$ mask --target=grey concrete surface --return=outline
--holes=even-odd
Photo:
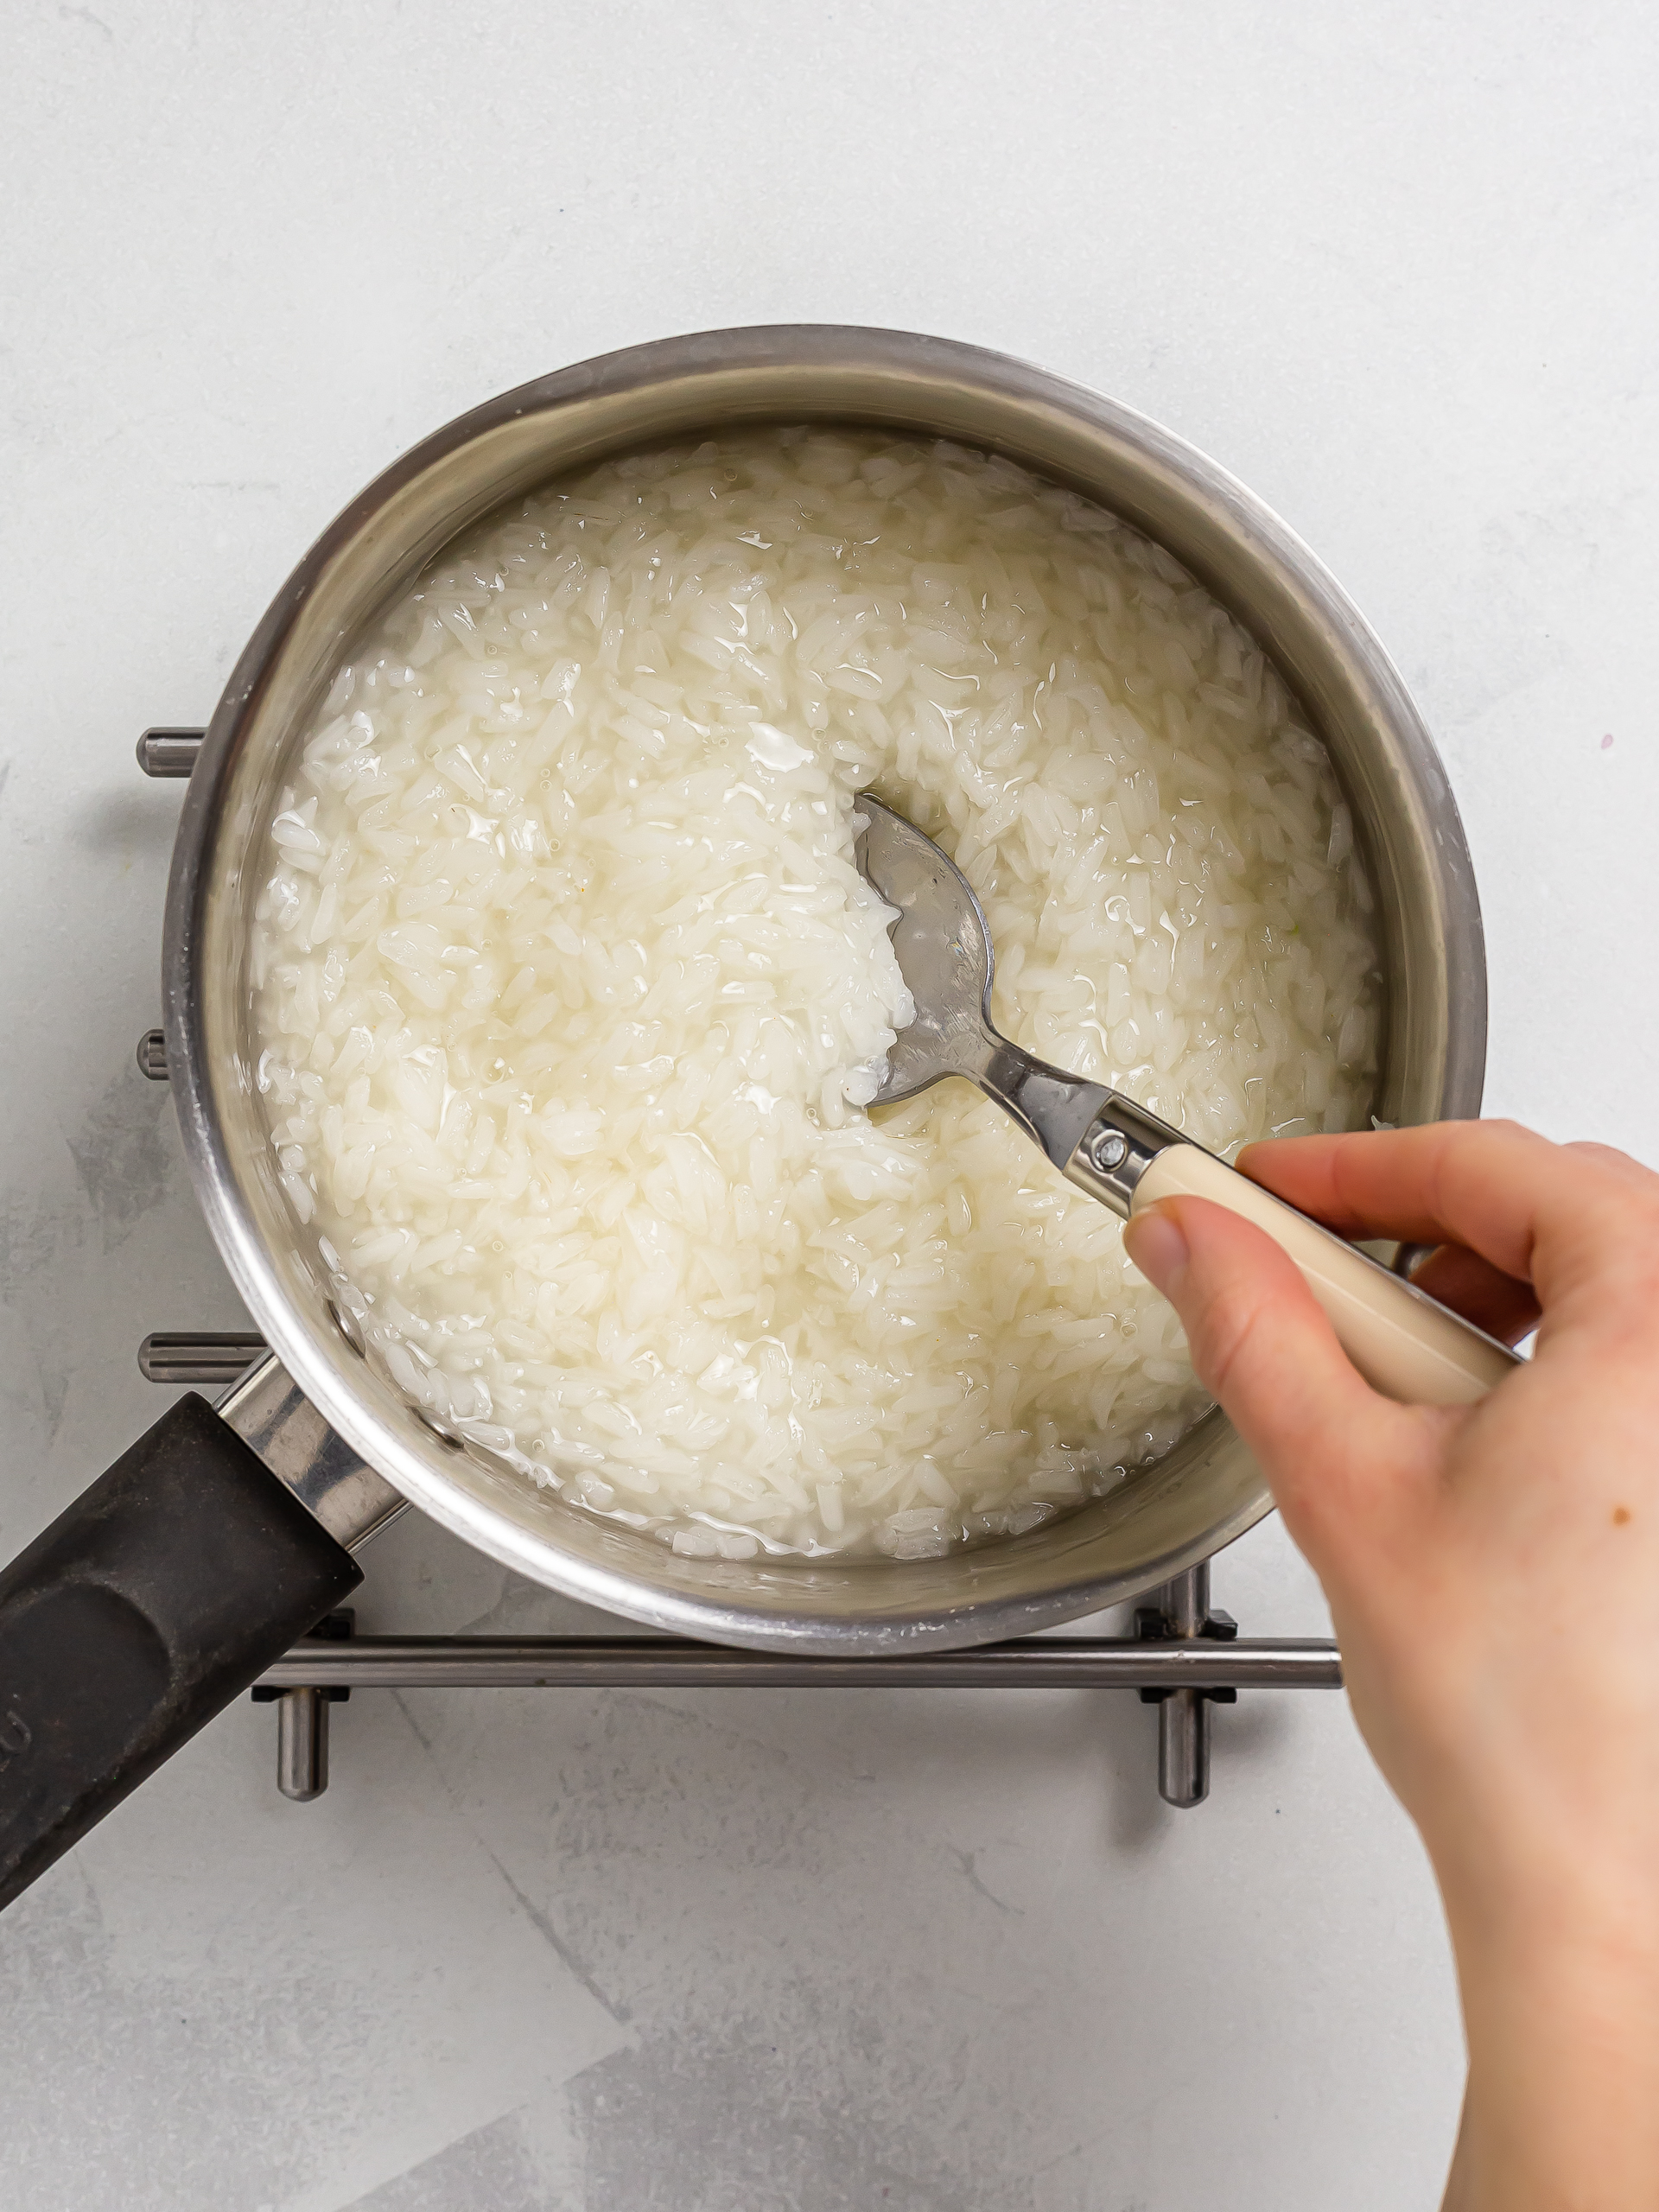
[[[857,320],[945,332],[1030,356],[1170,422],[1275,504],[1351,587],[1399,658],[1447,756],[1480,873],[1491,940],[1491,1108],[1659,1154],[1650,976],[1659,896],[1651,611],[1659,594],[1659,162],[1651,130],[1659,34],[1641,5],[1071,4],[536,6],[359,0],[247,10],[166,0],[10,1],[0,99],[0,1555],[10,1555],[161,1408],[133,1364],[146,1329],[241,1324],[188,1186],[166,1094],[137,1077],[133,1042],[155,1017],[160,906],[178,790],[138,779],[130,747],[145,723],[205,721],[232,658],[293,559],[340,504],[394,453],[474,399],[557,364],[651,335],[750,320]],[[1219,1717],[1212,1802],[1178,1816],[1154,1796],[1152,1716],[1135,1702],[1070,1694],[361,1693],[335,1714],[334,1786],[309,1808],[277,1798],[270,1713],[232,1711],[0,1921],[1,2202],[41,2212],[1404,2212],[1435,2202],[1458,2101],[1460,2044],[1440,1919],[1420,1850],[1333,1697],[1253,1696]],[[373,1550],[361,1614],[381,1629],[573,1625],[578,1617],[408,1516]],[[1217,1562],[1216,1595],[1252,1629],[1318,1631],[1318,1590],[1272,1523]]]

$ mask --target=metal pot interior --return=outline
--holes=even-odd
[[[348,507],[302,562],[250,641],[218,709],[188,789],[169,892],[164,982],[169,1065],[197,1191],[239,1292],[293,1376],[351,1445],[431,1516],[503,1563],[576,1598],[652,1625],[741,1644],[841,1653],[976,1643],[1072,1618],[1141,1591],[1232,1540],[1269,1510],[1262,1479],[1231,1427],[1217,1414],[1105,1498],[1028,1535],[926,1561],[838,1563],[697,1560],[531,1486],[481,1452],[441,1441],[346,1341],[330,1319],[321,1263],[305,1249],[273,1178],[250,1052],[246,939],[267,823],[289,752],[357,632],[458,532],[498,505],[555,477],[652,442],[764,422],[831,421],[949,436],[1002,452],[1111,508],[1166,546],[1243,622],[1275,660],[1330,750],[1362,835],[1383,920],[1389,1013],[1377,1113],[1394,1123],[1477,1110],[1484,1047],[1484,969],[1478,903],[1461,830],[1443,769],[1397,674],[1337,585],[1278,519],[1205,458],[1141,416],[1006,357],[906,334],[793,326],[706,334],[639,347],[563,372],[486,404],[407,454]]]

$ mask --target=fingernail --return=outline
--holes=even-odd
[[[1124,1231],[1125,1248],[1134,1265],[1161,1292],[1169,1296],[1178,1288],[1191,1256],[1187,1242],[1173,1213],[1161,1205],[1155,1205],[1133,1217]]]

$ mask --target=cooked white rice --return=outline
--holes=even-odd
[[[383,1367],[434,1422],[587,1506],[657,1532],[680,1552],[931,1554],[965,1537],[1022,1531],[1110,1485],[1202,1410],[1173,1313],[1127,1265],[1116,1219],[1064,1182],[999,1110],[963,1082],[867,1113],[906,998],[878,906],[854,867],[855,792],[871,784],[950,849],[983,899],[997,951],[999,1025],[1045,1057],[1127,1090],[1212,1147],[1363,1120],[1375,1065],[1377,958],[1351,823],[1325,756],[1261,651],[1173,559],[1114,518],[998,458],[876,435],[760,432],[615,462],[520,503],[447,551],[343,667],[299,754],[275,821],[253,952],[260,1075],[283,1186]]]

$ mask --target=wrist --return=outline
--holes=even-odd
[[[1651,1997],[1659,1983],[1659,1865],[1616,1850],[1597,1851],[1586,1839],[1563,1838],[1561,1849],[1488,1849],[1475,1856],[1431,1851],[1460,1971],[1535,1986],[1545,1981],[1567,1992],[1646,1986]]]
[[[1465,2212],[1643,2212],[1659,2202],[1659,1933],[1651,1880],[1637,1891],[1616,1878],[1558,1884],[1547,1894],[1493,1891],[1460,1910],[1448,1904],[1469,2050],[1469,2082],[1452,2204]]]

